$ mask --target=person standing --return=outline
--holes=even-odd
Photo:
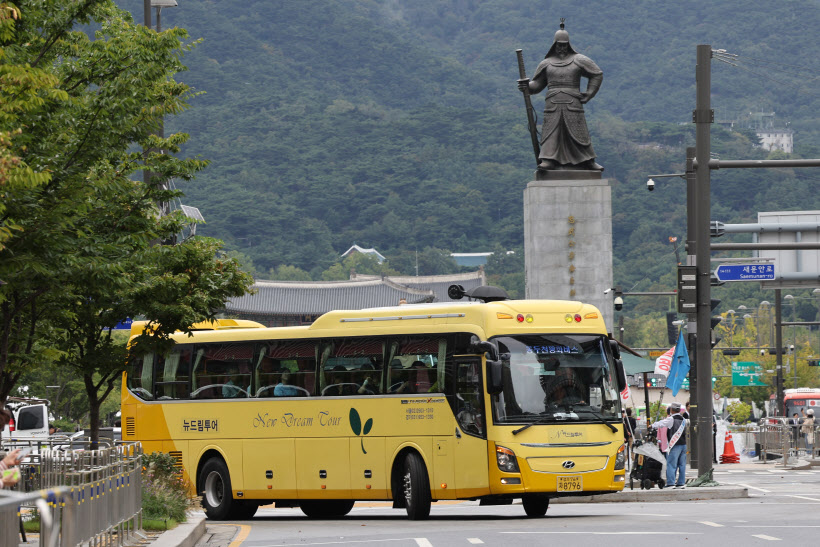
[[[624,437],[627,450],[626,459],[628,465],[631,460],[633,448],[635,432],[637,427],[637,421],[632,415],[632,409],[627,407],[626,411],[622,410],[622,414],[624,427]]]
[[[801,427],[801,431],[805,437],[807,453],[810,458],[813,458],[814,432],[814,426],[815,422],[814,415],[814,410],[810,408],[807,412],[807,416]]]
[[[670,406],[670,416],[652,424],[653,428],[658,429],[666,426],[668,435],[667,478],[667,485],[670,487],[674,486],[677,489],[685,488],[686,456],[686,432],[687,420],[681,414],[681,404],[677,402],[673,402]]]
[[[658,432],[657,437],[659,443],[659,447],[665,458],[668,454],[668,435],[667,437],[668,429],[665,425],[662,427],[658,428]],[[671,408],[667,406],[666,411],[667,417],[671,416]]]

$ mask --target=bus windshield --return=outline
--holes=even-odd
[[[535,335],[501,336],[493,339],[499,346],[503,368],[504,387],[502,393],[493,397],[493,416],[495,424],[548,423],[555,421],[598,421],[619,419],[619,400],[606,350],[607,338],[598,335],[539,334]]]

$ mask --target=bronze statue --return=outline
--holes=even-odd
[[[589,170],[602,171],[603,167],[595,162],[596,156],[592,146],[585,118],[583,105],[593,98],[600,87],[603,77],[602,71],[591,59],[574,51],[570,44],[568,32],[564,28],[564,20],[562,17],[559,31],[555,33],[554,42],[545,58],[537,67],[532,79],[527,79],[524,73],[518,81],[519,90],[527,95],[536,94],[548,87],[540,139],[540,149],[538,155],[538,170]],[[581,77],[588,78],[586,92],[580,92]],[[523,63],[519,58],[519,69],[523,72]],[[534,133],[534,123],[530,117],[530,125]]]

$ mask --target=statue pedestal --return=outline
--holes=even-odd
[[[609,179],[602,178],[599,171],[559,171],[538,171],[536,180],[529,183],[524,193],[524,217],[526,297],[532,299],[576,300],[595,305],[601,311],[609,332],[613,332],[613,294],[603,294],[606,289],[613,287],[611,190]]]

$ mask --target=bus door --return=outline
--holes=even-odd
[[[481,357],[456,357],[456,394],[454,403],[457,425],[454,443],[455,479],[457,496],[461,498],[485,495],[489,493],[489,478],[486,419],[482,374]]]

